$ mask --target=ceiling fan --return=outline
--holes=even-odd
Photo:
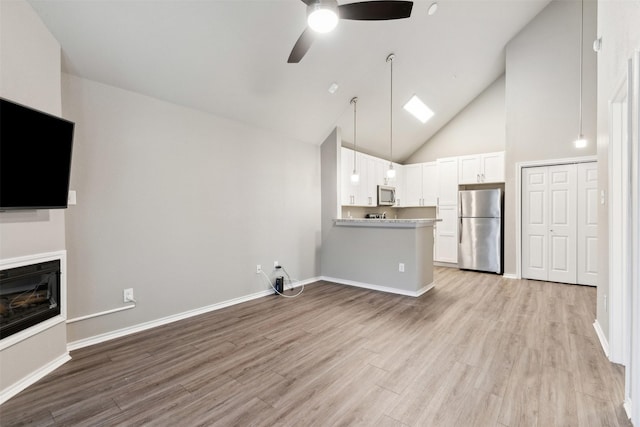
[[[402,19],[410,17],[413,5],[413,1],[365,1],[340,5],[334,0],[302,0],[307,6],[308,26],[297,40],[288,59],[287,63],[298,63],[306,54],[315,38],[315,34],[330,31],[337,25],[338,19],[361,20],[369,21]]]

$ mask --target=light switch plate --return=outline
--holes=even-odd
[[[76,205],[77,200],[76,197],[76,191],[74,190],[69,190],[68,195],[68,205]]]

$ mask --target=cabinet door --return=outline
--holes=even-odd
[[[422,164],[413,164],[409,165],[405,165],[404,168],[405,184],[404,199],[403,206],[421,206],[422,194],[422,188],[423,180],[422,176],[423,172]]]
[[[422,163],[422,190],[423,206],[436,206],[438,195],[438,166],[436,162]]]
[[[471,155],[467,156],[460,156],[458,159],[458,165],[459,169],[458,180],[459,184],[474,184],[482,182],[481,177],[481,159],[480,155]]]
[[[353,184],[351,181],[351,176],[353,172],[353,159],[354,151],[343,147],[341,149],[341,205],[354,205],[356,202],[356,193],[358,186]]]
[[[453,157],[451,158],[437,159],[438,179],[438,206],[447,205],[457,205],[458,189],[458,157]]]
[[[491,153],[483,154],[480,159],[480,177],[482,182],[491,183],[505,182],[504,157],[504,152],[497,152],[495,153]]]
[[[436,245],[435,252],[436,256],[435,260],[440,262],[453,263],[457,263],[458,247],[458,229],[457,225],[458,217],[457,206],[442,206],[438,207],[438,218],[443,221],[437,223],[436,228]]]
[[[362,173],[363,177],[361,177],[361,190],[358,195],[356,204],[360,206],[377,206],[377,175],[379,172],[379,166],[376,165],[376,159],[367,155],[362,155],[362,159],[361,163],[363,172]]]
[[[395,182],[391,184],[396,188],[396,202],[395,207],[405,207],[405,178],[404,173],[405,175],[404,167],[403,165],[394,163],[394,167],[396,171],[396,175]]]

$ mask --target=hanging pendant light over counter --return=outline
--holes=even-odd
[[[356,162],[357,151],[356,132],[356,124],[357,126],[356,117],[357,112],[356,107],[358,99],[357,97],[353,97],[350,102],[353,106],[354,117],[353,140],[354,147],[353,160],[354,161],[353,166],[353,172],[351,176],[351,184],[359,184],[360,177],[357,171]]]
[[[396,171],[393,167],[393,61],[396,56],[392,53],[386,57],[386,62],[390,63],[390,145],[389,168],[387,171],[386,175],[388,179],[394,179],[396,175]]]

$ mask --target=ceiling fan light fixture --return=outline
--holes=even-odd
[[[339,17],[338,18],[337,2],[333,1],[319,1],[308,5],[307,12],[307,23],[311,29],[319,33],[326,33],[332,31],[337,25]]]

